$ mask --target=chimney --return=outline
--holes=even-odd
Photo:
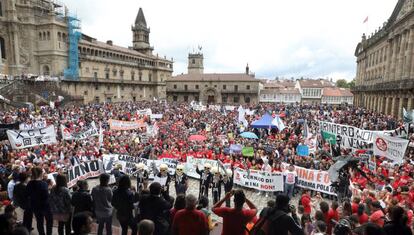
[[[111,46],[113,45],[113,41],[111,40],[107,40],[107,42],[106,43]]]
[[[246,70],[246,75],[249,75],[249,65],[247,63]]]

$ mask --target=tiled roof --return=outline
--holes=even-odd
[[[348,96],[353,96],[353,95],[350,91],[350,89],[346,88],[324,88],[323,91],[323,96],[335,96],[340,97],[338,96],[344,97]]]
[[[256,79],[252,76],[244,73],[226,73],[220,74],[216,73],[213,73],[209,74],[183,74],[172,77],[167,80],[168,81],[239,81],[243,82],[247,81],[254,82],[258,82],[259,84],[260,80]]]
[[[301,88],[319,88],[330,87],[334,87],[334,85],[332,82],[322,79],[315,80],[313,79],[306,79],[302,80],[299,80],[299,81]]]
[[[300,93],[299,89],[264,89],[260,91],[260,94],[293,94],[297,95],[295,94],[300,94]]]

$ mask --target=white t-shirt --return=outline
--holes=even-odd
[[[290,184],[294,184],[295,182],[295,178],[296,180],[297,175],[296,171],[291,171],[287,170],[286,172],[285,170],[285,174],[286,178],[285,183]]]

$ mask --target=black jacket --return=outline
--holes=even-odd
[[[304,235],[304,233],[302,229],[297,224],[293,218],[281,210],[269,210],[268,220],[269,222],[269,235],[286,235],[290,234],[295,235]]]
[[[384,230],[387,235],[412,235],[411,229],[407,226],[403,224],[399,223],[395,223],[392,221],[384,225]]]
[[[74,207],[74,214],[78,213],[79,212],[85,212],[85,211],[89,212],[93,212],[93,203],[92,198],[89,192],[87,191],[81,190],[77,190],[79,191],[74,192],[71,199],[71,203]]]
[[[112,201],[112,205],[116,208],[117,212],[117,218],[124,221],[129,220],[133,218],[133,212],[134,206],[133,204],[138,201],[136,194],[129,189],[127,190],[117,188],[113,193]]]
[[[153,195],[144,195],[141,199],[139,204],[140,212],[141,219],[147,219],[152,220],[155,224],[155,230],[154,235],[164,235],[168,233],[169,225],[169,218],[165,215],[168,215],[168,211],[172,208],[172,204],[167,201],[162,197]]]
[[[13,190],[13,198],[15,205],[25,210],[30,208],[29,197],[26,188],[26,184],[22,183],[17,183],[19,184],[16,184]]]

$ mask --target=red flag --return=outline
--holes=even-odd
[[[368,15],[363,22],[364,23],[366,23],[368,20]]]

